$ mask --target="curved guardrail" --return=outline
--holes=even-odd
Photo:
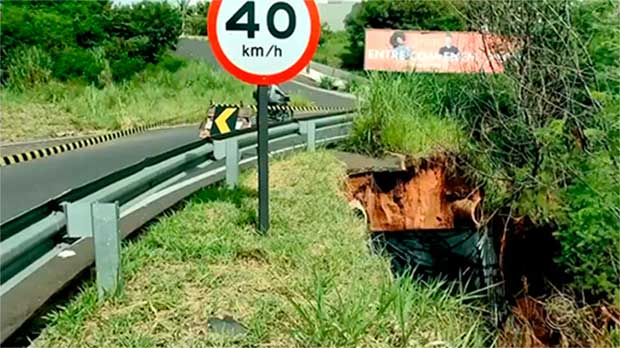
[[[120,231],[124,238],[167,209],[202,188],[225,179],[229,183],[235,180],[239,170],[252,166],[257,162],[257,134],[254,128],[212,139],[198,141],[145,160],[81,187],[69,191],[0,225],[0,316],[1,320],[0,342],[4,341],[56,292],[92,264],[94,256],[92,237],[70,238],[67,232],[67,222],[71,217],[64,208],[69,204],[98,202],[103,203],[118,202],[120,207]],[[295,120],[269,128],[269,142],[270,154],[284,153],[303,148],[313,150],[316,145],[334,143],[346,137],[351,127],[353,114],[347,111]],[[234,161],[229,148],[230,143],[235,145]]]

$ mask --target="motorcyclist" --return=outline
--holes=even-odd
[[[276,85],[268,85],[268,105],[273,106],[286,105],[290,101],[290,97],[281,89]],[[254,97],[258,104],[258,98],[257,91],[254,92]]]

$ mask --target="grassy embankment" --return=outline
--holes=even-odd
[[[194,61],[189,61],[178,70],[170,71],[160,66],[154,66],[140,73],[129,81],[122,83],[112,83],[100,88],[80,81],[60,82],[55,80],[21,91],[9,88],[0,88],[0,98],[2,102],[2,126],[0,130],[0,139],[4,142],[78,134],[87,134],[122,129],[162,121],[170,125],[186,123],[196,123],[202,121],[211,102],[220,103],[255,103],[252,95],[253,87],[237,80],[227,74],[216,71],[205,63]],[[310,100],[298,95],[292,95],[291,105],[297,106],[315,105]]]
[[[2,126],[0,132],[0,138],[4,141],[50,137],[73,133],[78,134],[96,131],[110,131],[169,119],[170,124],[201,121],[211,100],[225,103],[252,102],[252,87],[212,69],[204,63],[190,61],[174,73],[158,66],[148,69],[125,83],[112,83],[100,88],[77,81],[63,83],[53,80],[22,91],[5,88],[0,91],[2,102]]]
[[[254,231],[256,199],[256,171],[244,173],[240,189],[232,191],[220,188],[209,188],[192,197],[184,208],[154,225],[140,238],[124,246],[122,256],[126,284],[124,293],[118,298],[97,305],[95,286],[92,281],[67,305],[48,317],[48,325],[36,344],[41,347],[73,346],[92,347],[110,346],[129,347],[173,346],[178,347],[231,346],[359,346],[390,347],[394,346],[481,347],[488,345],[480,311],[465,305],[468,295],[448,295],[438,280],[429,284],[412,281],[409,277],[393,279],[387,259],[370,251],[364,224],[351,213],[343,196],[344,169],[329,152],[299,154],[285,160],[274,161],[271,168],[271,211],[272,227],[268,236],[257,235]],[[208,330],[208,318],[230,315],[248,328],[247,336],[237,337],[216,334]]]

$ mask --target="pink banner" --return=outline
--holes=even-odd
[[[386,29],[366,29],[364,70],[455,73],[501,73],[504,68],[502,62],[506,59],[508,50],[498,48],[505,42],[498,37],[474,32],[406,31]]]

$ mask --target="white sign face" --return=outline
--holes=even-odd
[[[320,34],[320,27],[317,8],[313,0],[214,0],[210,7],[208,21],[208,34],[214,54],[223,66],[234,75],[247,82],[259,84],[274,84],[282,82],[293,77],[309,63],[317,47]]]

